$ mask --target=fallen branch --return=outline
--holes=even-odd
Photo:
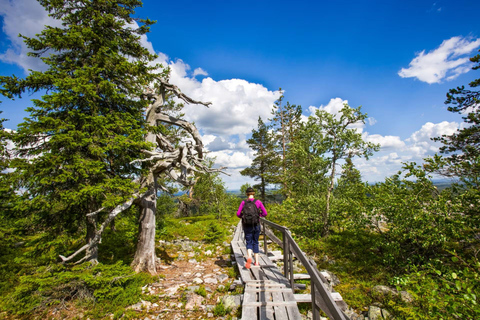
[[[142,198],[145,194],[139,195],[141,194],[134,194],[129,200],[122,204],[114,208],[109,214],[104,222],[103,222],[98,231],[95,232],[95,236],[90,243],[85,245],[69,256],[67,257],[60,255],[59,256],[63,264],[71,260],[80,253],[99,244],[101,239],[102,234],[105,229],[110,223],[117,215],[131,207],[134,201],[138,198]],[[80,260],[75,263],[78,264],[90,258],[91,257],[87,255]],[[89,214],[89,215],[96,214],[102,210],[96,210],[98,211]]]

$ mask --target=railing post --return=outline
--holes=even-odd
[[[315,285],[313,281],[311,281],[311,290],[312,308],[312,319],[315,320],[320,320],[320,317],[319,312],[317,308],[316,301],[316,289]]]
[[[267,242],[266,229],[266,225],[264,221],[263,222],[263,233],[264,249],[264,253],[267,257],[269,255],[267,255],[268,253]]]
[[[283,256],[284,266],[284,275],[287,279],[288,278],[289,272],[288,268],[289,258],[289,244],[288,240],[286,236],[286,230],[283,229],[282,231],[283,241],[283,245],[284,253],[283,251],[284,257]]]
[[[293,265],[293,253],[290,246],[291,246],[290,241],[288,240],[285,247],[283,248],[287,248],[287,252],[288,252],[287,256],[285,257],[284,258],[284,264],[287,265],[287,261],[288,261],[288,267],[285,271],[285,277],[290,280],[290,284],[293,292],[294,290],[294,277],[293,272],[294,274]],[[291,236],[290,230],[285,228],[285,232],[284,236],[285,240],[287,238],[286,236],[287,234]],[[288,260],[285,260],[286,257]]]

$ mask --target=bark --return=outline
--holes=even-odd
[[[177,87],[158,78],[160,84],[158,93],[149,88],[143,97],[149,99],[151,103],[146,112],[146,121],[151,126],[156,126],[158,122],[174,125],[183,128],[192,136],[194,145],[190,144],[175,149],[166,138],[159,134],[148,133],[145,140],[154,144],[155,148],[143,151],[148,157],[147,159],[134,161],[138,163],[149,161],[154,163],[149,172],[141,184],[142,188],[147,188],[147,195],[139,201],[140,218],[139,229],[139,236],[135,256],[131,265],[136,272],[148,272],[152,274],[157,274],[156,268],[157,258],[155,252],[155,239],[156,223],[155,218],[156,212],[157,188],[162,186],[156,186],[156,176],[165,175],[185,186],[194,185],[193,172],[208,172],[208,168],[203,164],[203,145],[200,134],[194,125],[186,121],[171,116],[161,112],[164,104],[166,91],[172,92],[179,98],[188,103],[201,104],[208,107],[209,103],[205,103],[193,100],[182,93]]]
[[[86,250],[85,257],[87,257],[86,261],[90,261],[94,264],[98,264],[98,245],[99,244],[94,241],[97,230],[96,229],[97,218],[98,214],[93,216],[87,216],[87,227],[86,242],[89,246]]]
[[[332,171],[330,177],[330,184],[328,188],[327,187],[326,204],[326,210],[323,221],[323,225],[322,236],[328,236],[329,232],[329,222],[330,204],[330,200],[334,187],[335,170],[336,162],[336,157],[333,157],[332,162]]]
[[[139,206],[140,213],[139,236],[135,256],[131,265],[136,272],[148,272],[153,275],[157,274],[156,266],[157,258],[155,252],[156,212],[156,192],[149,192],[149,195],[145,197],[140,201]]]

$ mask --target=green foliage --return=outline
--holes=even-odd
[[[31,274],[20,276],[18,284],[13,291],[1,298],[0,303],[2,308],[13,314],[21,315],[42,313],[47,308],[53,305],[62,305],[68,302],[74,302],[90,308],[92,315],[101,317],[137,302],[141,296],[141,287],[150,280],[149,276],[142,274],[135,274],[129,266],[125,265],[121,261],[111,265],[99,264],[93,267],[89,262],[70,268],[59,265],[53,265],[40,267]]]
[[[291,176],[300,165],[301,167],[301,163],[295,161],[295,159],[289,156],[292,144],[296,141],[298,135],[302,128],[301,122],[302,114],[302,107],[299,105],[291,105],[288,101],[284,106],[283,101],[283,92],[280,87],[278,91],[282,94],[273,106],[271,123],[269,127],[272,131],[275,152],[278,153],[275,160],[276,162],[277,172],[271,172],[276,175],[271,178],[275,184],[280,185],[280,193],[285,197],[291,196],[291,189],[292,185],[288,182],[291,178]]]
[[[277,181],[276,174],[278,173],[280,160],[276,152],[274,137],[260,117],[258,118],[258,130],[253,129],[251,138],[247,140],[247,142],[250,148],[255,151],[255,157],[252,162],[251,166],[246,168],[240,172],[241,175],[248,176],[260,182],[252,187],[260,191],[260,199],[264,204],[266,200],[266,188],[268,185]]]
[[[211,222],[207,227],[207,229],[205,233],[204,240],[208,243],[220,243],[224,241],[225,239],[225,228],[220,227],[220,225],[216,222]]]
[[[231,312],[232,311],[231,308],[226,308],[221,300],[220,302],[216,304],[212,311],[214,315],[214,316],[221,317],[225,316]]]
[[[405,318],[415,316],[416,318],[427,319],[478,319],[480,316],[479,300],[480,292],[480,275],[479,271],[480,265],[477,259],[473,259],[468,263],[462,261],[458,255],[454,255],[451,261],[444,264],[439,261],[435,263],[430,263],[420,268],[414,268],[413,272],[407,275],[404,285],[398,286],[408,290],[415,300],[412,305],[398,304],[394,305],[393,311],[400,317]]]
[[[480,186],[480,107],[479,103],[480,95],[480,90],[471,90],[465,89],[465,85],[448,91],[445,103],[449,105],[448,110],[452,112],[462,114],[466,125],[451,135],[446,135],[433,139],[444,143],[440,149],[440,153],[448,155],[442,159],[442,164],[438,171],[443,175],[458,177],[465,183],[478,189]],[[480,53],[470,59],[475,64],[473,68],[475,70],[480,69]],[[470,88],[477,88],[480,84],[480,77],[469,83]]]
[[[382,241],[378,244],[384,251],[384,263],[398,269],[399,263],[404,264],[424,262],[444,251],[449,247],[455,246],[455,243],[463,238],[464,222],[464,217],[457,212],[461,212],[459,204],[448,189],[440,193],[429,179],[424,170],[413,163],[405,165],[406,172],[405,178],[401,179],[399,174],[389,178],[384,182],[368,188],[369,197],[366,214],[369,220],[367,226],[382,235]],[[416,180],[407,180],[412,177]]]
[[[108,210],[125,201],[139,187],[132,177],[141,173],[141,168],[131,164],[149,145],[143,140],[146,130],[143,113],[147,103],[144,99],[139,99],[144,89],[157,75],[154,71],[157,67],[147,64],[156,58],[140,44],[140,37],[148,32],[153,21],[133,18],[135,10],[142,3],[136,0],[93,1],[80,5],[75,1],[40,1],[53,18],[62,20],[62,27],[47,27],[34,38],[22,37],[31,51],[29,55],[42,59],[48,69],[42,72],[33,71],[23,79],[0,76],[0,93],[9,98],[21,97],[25,92],[39,92],[43,94],[41,98],[32,100],[32,105],[27,108],[28,116],[11,137],[18,150],[18,158],[12,159],[10,166],[15,169],[17,190],[22,189],[24,193],[21,204],[17,204],[33,222],[36,231],[56,235],[86,233],[91,237]],[[106,208],[97,215],[86,220],[85,214]]]
[[[195,289],[195,293],[203,297],[206,297],[207,295],[207,293],[204,285],[200,286],[196,291]]]

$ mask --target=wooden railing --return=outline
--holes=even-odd
[[[295,287],[294,284],[293,255],[303,264],[310,277],[311,283],[311,296],[313,320],[320,320],[319,310],[322,310],[330,319],[339,320],[350,320],[340,309],[337,305],[326,285],[327,281],[323,275],[318,270],[315,262],[307,257],[292,237],[289,229],[283,226],[274,223],[261,217],[261,222],[264,239],[264,250],[266,255],[268,254],[267,241],[267,237],[283,249],[284,275],[290,282],[293,291]],[[282,233],[282,239],[280,239],[267,227],[270,227]]]

